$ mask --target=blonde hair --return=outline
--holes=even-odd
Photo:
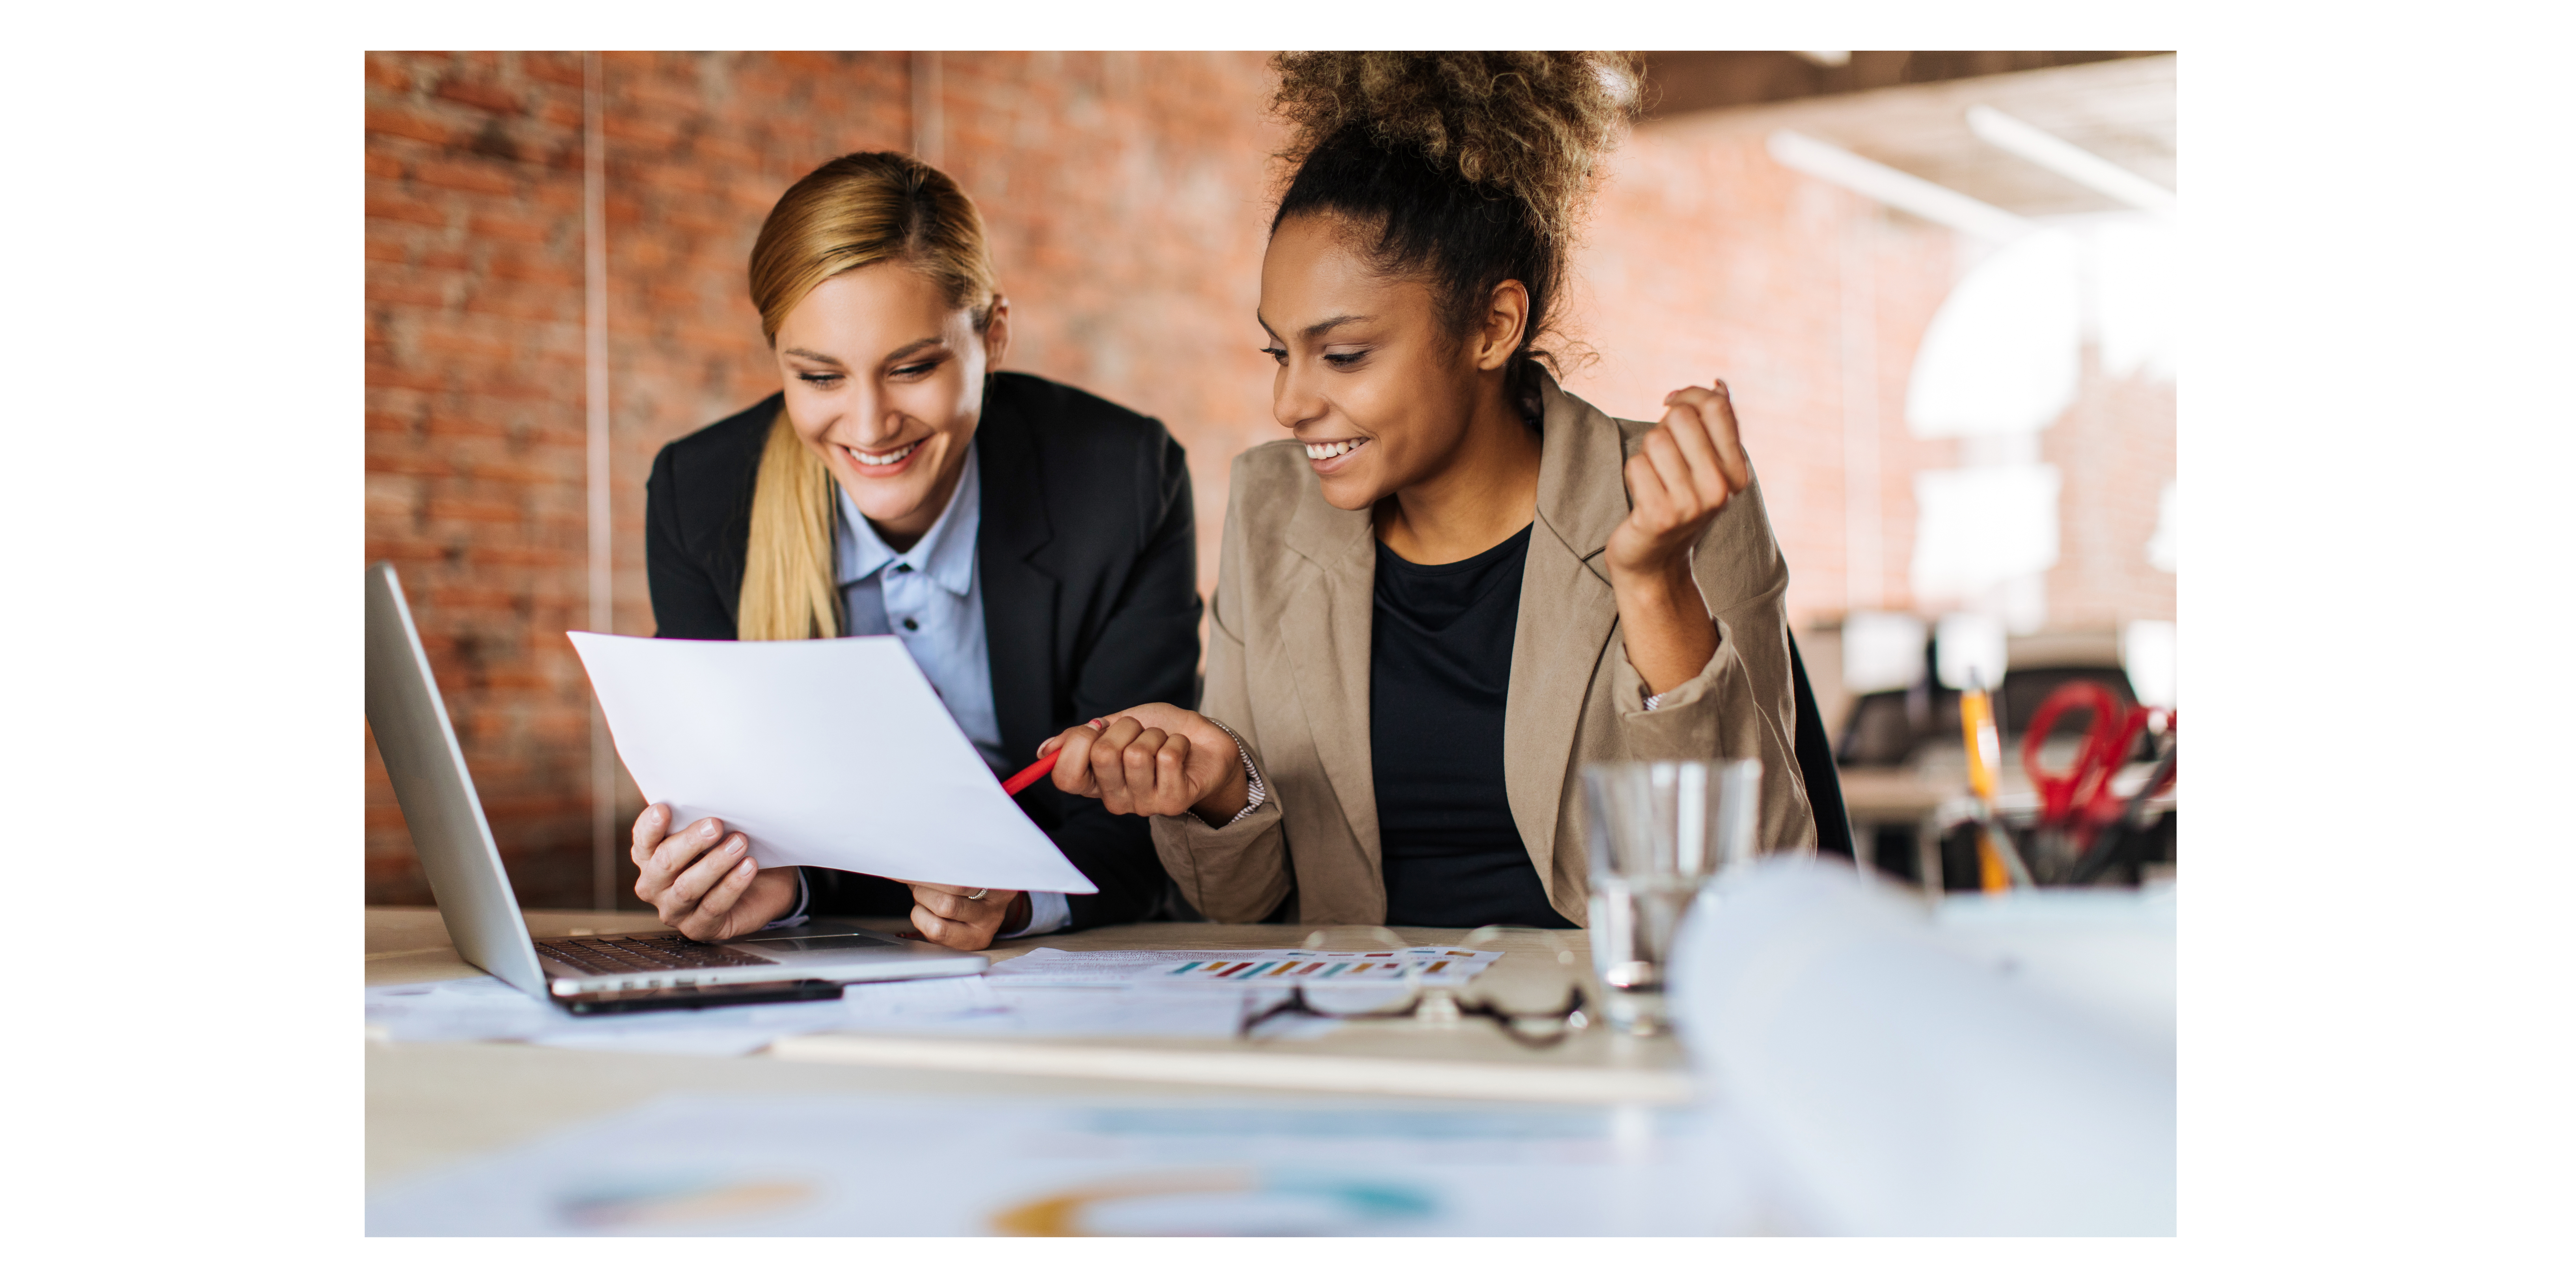
[[[979,211],[950,177],[912,157],[894,152],[867,152],[838,157],[801,179],[782,196],[765,221],[751,254],[748,283],[766,337],[772,345],[785,318],[817,285],[838,274],[887,260],[901,261],[941,285],[951,307],[966,307],[978,332],[987,328],[998,293]],[[834,487],[828,468],[799,438],[783,406],[770,428],[757,472],[736,631],[742,640],[810,639],[838,635],[841,609],[832,567]]]

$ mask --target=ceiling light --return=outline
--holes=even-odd
[[[1794,131],[1782,129],[1769,135],[1768,150],[1779,163],[1929,220],[1998,243],[2012,242],[2034,228],[2030,221],[1989,204]]]
[[[2176,214],[2176,193],[2108,160],[2005,113],[1981,105],[1968,108],[1966,116],[1970,130],[1986,142],[2070,180],[2132,206],[2169,218]]]

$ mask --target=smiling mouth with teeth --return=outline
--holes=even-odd
[[[912,443],[884,454],[874,454],[854,449],[844,448],[861,464],[876,466],[892,464],[903,460],[919,448],[924,440],[917,440]]]
[[[1357,449],[1365,440],[1352,439],[1325,443],[1306,443],[1304,449],[1309,459],[1318,461],[1332,459]]]

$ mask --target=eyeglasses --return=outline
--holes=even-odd
[[[1342,1020],[1409,1020],[1432,1026],[1453,1025],[1466,1016],[1491,1019],[1507,1037],[1528,1048],[1547,1048],[1590,1026],[1585,993],[1579,984],[1570,986],[1563,1006],[1543,1011],[1510,1011],[1487,999],[1462,999],[1460,989],[1443,980],[1434,984],[1417,968],[1414,947],[1383,927],[1358,928],[1371,939],[1392,948],[1397,968],[1393,976],[1378,976],[1376,984],[1321,990],[1312,998],[1304,985],[1293,986],[1285,999],[1256,1010],[1248,1001],[1236,1037],[1249,1040],[1263,1024],[1286,1015]],[[1456,947],[1471,950],[1500,938],[1503,927],[1489,926],[1470,931]],[[1380,998],[1389,987],[1403,990],[1400,1000],[1365,1007],[1335,1005],[1354,996]],[[1327,948],[1331,932],[1317,930],[1301,945],[1310,951]]]

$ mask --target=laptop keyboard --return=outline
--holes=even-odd
[[[776,965],[774,961],[718,943],[705,943],[674,936],[602,936],[560,940],[542,940],[535,945],[541,956],[593,974],[622,974],[719,967]]]

